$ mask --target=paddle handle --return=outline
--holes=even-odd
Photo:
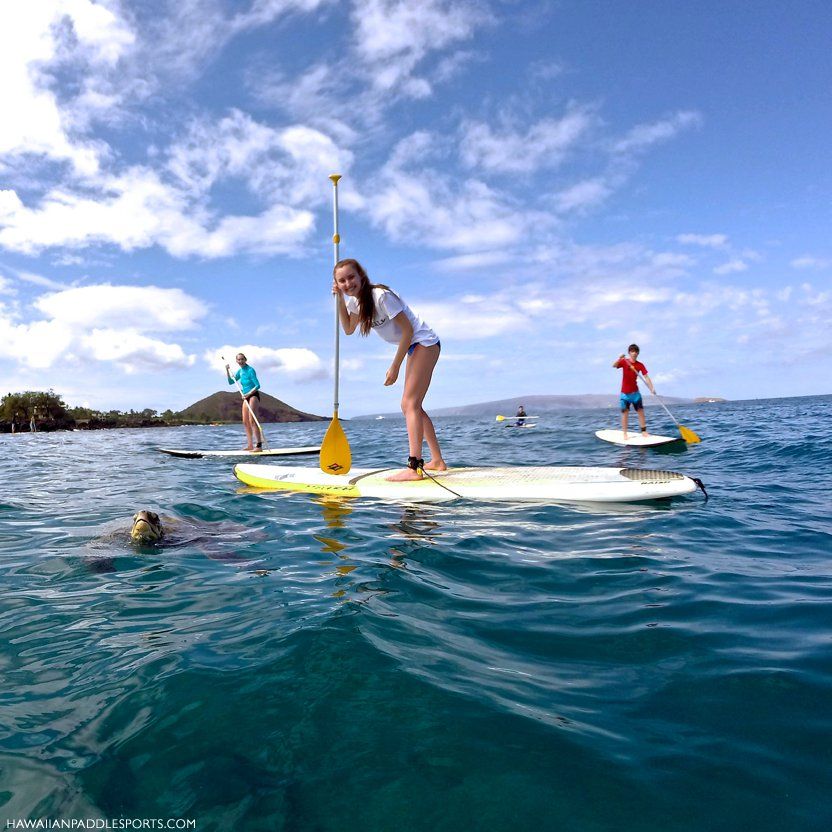
[[[340,359],[340,331],[339,308],[340,295],[336,292],[334,296],[335,306],[334,358],[334,401],[333,408],[336,417],[339,409],[339,381]],[[338,190],[338,182],[341,178],[341,174],[333,174],[329,177],[333,184],[333,249],[334,257],[333,266],[340,261],[339,250],[340,238],[339,231]]]

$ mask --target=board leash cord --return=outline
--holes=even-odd
[[[450,488],[446,486],[430,474],[424,467],[424,459],[411,456],[408,459],[408,467],[415,471],[419,471],[425,476],[427,476],[430,480],[458,498],[463,499],[462,495]]]
[[[703,492],[706,503],[708,501],[709,497],[704,484],[701,479],[697,478],[692,478],[693,481],[699,489]]]

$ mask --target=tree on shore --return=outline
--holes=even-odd
[[[74,421],[60,396],[50,390],[46,392],[40,391],[28,391],[20,393],[8,393],[0,401],[0,421],[7,424],[10,430],[13,423],[18,430],[28,430],[33,419],[38,429],[52,430],[70,427]]]

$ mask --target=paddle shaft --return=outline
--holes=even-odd
[[[348,440],[338,419],[339,397],[340,345],[340,306],[341,296],[338,291],[333,291],[335,306],[335,329],[333,417],[322,442],[320,457],[320,467],[323,472],[334,475],[345,474],[351,469],[351,453]],[[333,174],[329,177],[333,185],[333,206],[334,232],[333,236],[334,264],[338,263],[340,258],[339,251],[340,238],[338,224],[338,181],[342,177],[338,174]]]
[[[690,443],[697,443],[701,441],[699,437],[695,432],[679,423],[669,410],[660,396],[656,392],[653,388],[653,394],[659,401],[661,405],[667,414],[676,425],[680,432],[682,439]]]
[[[246,397],[243,391],[239,380],[232,376],[236,386],[241,396],[257,426],[260,436],[260,441],[266,444],[268,447],[265,435],[262,427],[249,401]],[[228,365],[226,365],[229,376],[230,376],[230,370],[228,370]],[[225,362],[224,356],[221,356],[223,361]]]
[[[653,388],[653,394],[658,400],[661,405],[665,411],[671,419],[677,426],[677,427],[681,427],[678,422],[666,406],[662,399]],[[636,372],[637,379],[639,377],[644,378],[644,374],[640,374]]]
[[[334,360],[334,414],[337,418],[339,407],[339,384],[340,354],[340,332],[339,303],[340,297],[337,292],[334,296],[335,306]],[[339,234],[338,189],[338,182],[341,177],[337,174],[331,174],[330,178],[333,184],[333,218],[334,228],[333,241],[334,265],[340,261],[339,248],[340,238]]]

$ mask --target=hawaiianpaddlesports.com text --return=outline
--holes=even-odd
[[[196,820],[190,819],[174,818],[170,819],[154,818],[127,818],[105,819],[98,818],[80,819],[54,819],[40,818],[36,819],[16,819],[6,820],[5,830],[97,830],[163,830],[191,830],[196,829]]]

